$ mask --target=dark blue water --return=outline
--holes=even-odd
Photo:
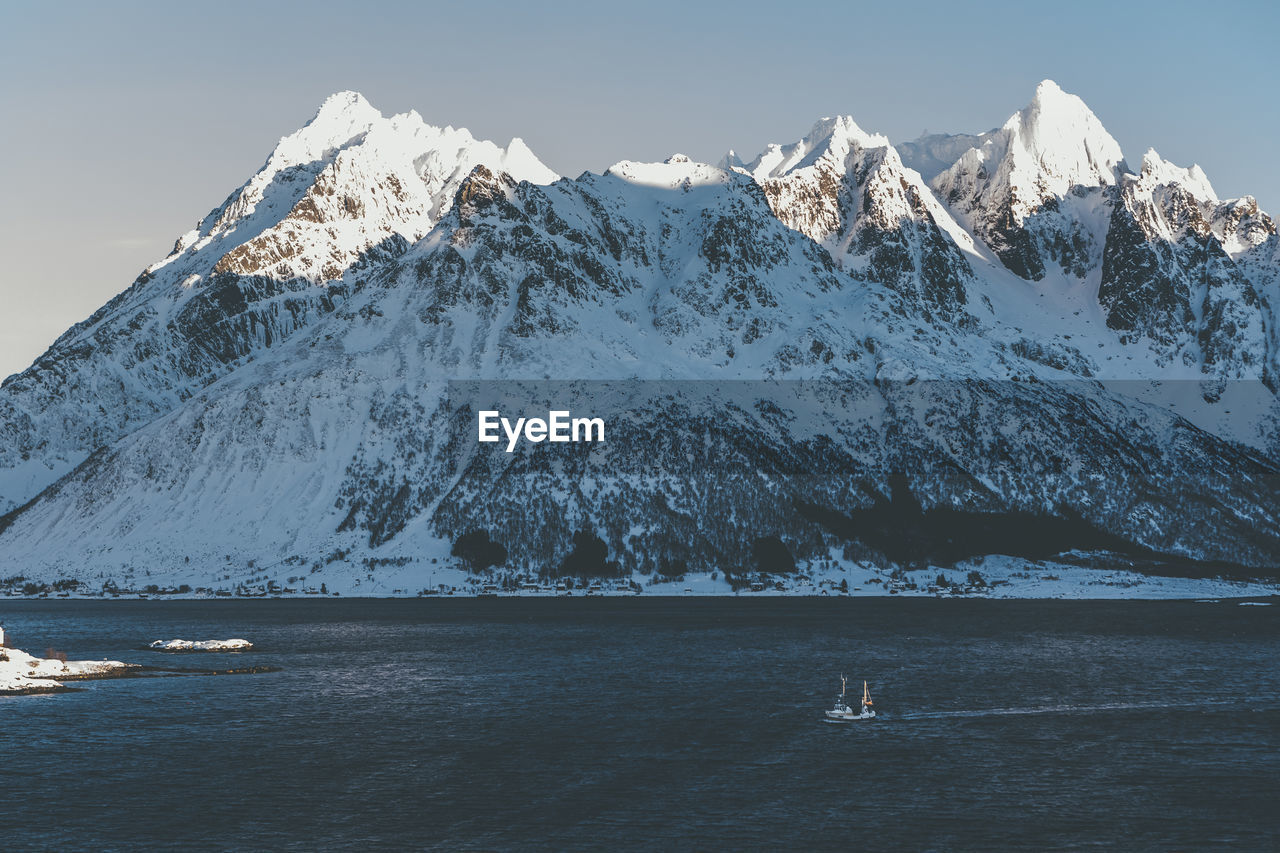
[[[1058,850],[1276,849],[1280,830],[1280,608],[1182,602],[1060,602],[890,600],[489,599],[460,601],[0,602],[0,617],[20,648],[179,666],[275,665],[281,671],[258,675],[132,679],[84,683],[82,693],[0,699],[0,846],[5,850],[432,848]],[[821,723],[841,673],[870,680],[881,719],[842,727]],[[152,639],[249,637],[261,650],[244,655],[164,656],[139,649]]]

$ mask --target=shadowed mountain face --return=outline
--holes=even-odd
[[[758,180],[777,218],[825,247],[837,264],[855,274],[886,285],[902,296],[915,315],[955,322],[962,317],[967,299],[966,283],[973,279],[974,271],[953,235],[970,249],[971,242],[917,174],[907,168],[885,138],[864,133],[848,116],[819,121],[805,138],[788,146],[771,146],[749,164],[735,165],[727,156],[725,164]]]
[[[1200,363],[1205,373],[1228,379],[1260,375],[1275,390],[1275,348],[1268,344],[1269,333],[1274,334],[1274,313],[1264,309],[1263,294],[1273,280],[1255,252],[1275,240],[1276,226],[1250,198],[1221,203],[1201,171],[1175,168],[1150,150],[1144,159],[1140,176],[1125,175],[1116,189],[1104,254],[1099,299],[1107,314],[1107,323],[1125,339],[1148,339],[1161,357],[1191,359]]]
[[[0,563],[27,573],[124,579],[145,570],[196,581],[244,579],[258,566],[352,564],[458,563],[460,536],[535,572],[587,562],[624,575],[672,566],[746,572],[762,546],[802,562],[839,554],[883,564],[1105,548],[1144,558],[1261,567],[1278,562],[1280,411],[1276,399],[1279,285],[1276,225],[1249,200],[1219,201],[1199,169],[1177,169],[1150,152],[1136,175],[1084,103],[1047,82],[1003,128],[973,137],[930,137],[903,149],[935,173],[929,183],[886,141],[845,118],[820,120],[802,140],[710,167],[677,155],[662,163],[619,163],[603,174],[558,180],[516,139],[506,149],[408,115],[385,118],[354,93],[334,95],[304,129],[282,140],[264,167],[126,290],[0,388]],[[603,446],[527,444],[513,451],[475,441],[475,413],[489,406],[525,416],[562,408],[604,417],[610,431]]]

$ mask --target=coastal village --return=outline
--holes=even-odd
[[[338,562],[323,573],[273,575],[263,570],[234,581],[231,576],[200,584],[104,580],[97,585],[76,579],[37,580],[18,575],[0,579],[0,597],[38,599],[218,599],[376,597],[394,598],[481,597],[732,596],[1002,598],[1117,598],[1122,596],[1156,598],[1249,597],[1276,595],[1280,585],[1247,579],[1220,577],[1167,577],[1139,571],[1135,567],[1109,568],[1060,562],[989,557],[949,567],[881,568],[862,563],[816,562],[791,573],[752,572],[739,575],[712,572],[620,577],[541,577],[531,572],[472,571],[458,565],[412,565],[408,560],[389,567]]]

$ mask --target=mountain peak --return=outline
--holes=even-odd
[[[1087,114],[1092,117],[1092,112],[1079,96],[1066,92],[1052,79],[1044,79],[1036,86],[1033,96],[1027,107],[1009,120],[1012,121],[1023,113],[1052,119],[1062,116]]]
[[[650,163],[624,160],[612,165],[604,174],[633,184],[668,189],[680,187],[686,189],[696,186],[728,183],[731,178],[725,171],[718,167],[694,161],[682,154],[676,153],[660,163]]]
[[[1009,151],[1024,161],[1024,168],[1048,172],[1054,184],[1065,184],[1056,190],[1058,194],[1073,185],[1095,186],[1114,184],[1124,158],[1120,146],[1082,99],[1061,89],[1054,81],[1046,79],[1039,84],[1029,105],[1011,117],[1003,127],[1009,134]]]
[[[889,147],[888,139],[882,135],[868,133],[860,128],[850,116],[841,115],[833,117],[824,117],[815,122],[808,134],[797,142],[785,145],[770,143],[760,155],[744,165],[746,169],[758,182],[779,177],[789,172],[812,166],[822,159],[829,158],[843,162],[852,149]]]
[[[352,91],[341,91],[331,95],[324,100],[314,116],[301,129],[281,139],[272,156],[279,166],[303,164],[324,158],[326,154],[345,145],[366,133],[384,117],[359,93]]]
[[[559,175],[544,164],[529,147],[521,137],[513,137],[502,154],[502,167],[517,180],[526,180],[538,184],[550,184],[558,179]]]
[[[806,139],[814,141],[851,140],[863,141],[883,138],[877,135],[868,134],[860,128],[850,115],[839,115],[834,117],[823,117],[815,123]]]
[[[1149,148],[1144,155],[1141,167],[1141,177],[1157,184],[1179,184],[1200,200],[1216,202],[1218,198],[1203,170],[1195,163],[1189,168],[1179,167],[1161,157],[1154,148]]]
[[[731,148],[726,153],[719,162],[717,166],[723,170],[730,171],[744,169],[746,165],[738,155],[735,150]]]
[[[360,92],[345,90],[330,94],[322,103],[312,121],[316,121],[326,117],[334,117],[349,113],[376,113],[380,118],[381,115]]]
[[[1037,85],[1033,99],[1033,102],[1041,102],[1058,98],[1075,98],[1076,96],[1067,94],[1053,79],[1046,78]]]
[[[1067,233],[1045,234],[1042,244],[1023,224],[1052,200],[1066,198],[1078,188],[1088,189],[1114,185],[1126,170],[1120,146],[1079,96],[1065,92],[1051,79],[1040,82],[1030,103],[997,130],[975,138],[982,143],[968,150],[930,184],[970,230],[985,241],[1008,269],[1028,280],[1040,280],[1045,274],[1044,257],[1057,256],[1064,269],[1083,270],[1076,247],[1062,254],[1055,246],[1088,247],[1097,245],[1095,235],[1085,232],[1079,222],[1070,223]]]

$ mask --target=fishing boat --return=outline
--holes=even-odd
[[[877,715],[872,707],[873,703],[869,694],[869,687],[864,679],[864,693],[862,698],[860,711],[856,713],[848,703],[846,697],[847,679],[841,674],[842,691],[836,699],[833,709],[824,712],[827,722],[844,722],[871,719]]]

